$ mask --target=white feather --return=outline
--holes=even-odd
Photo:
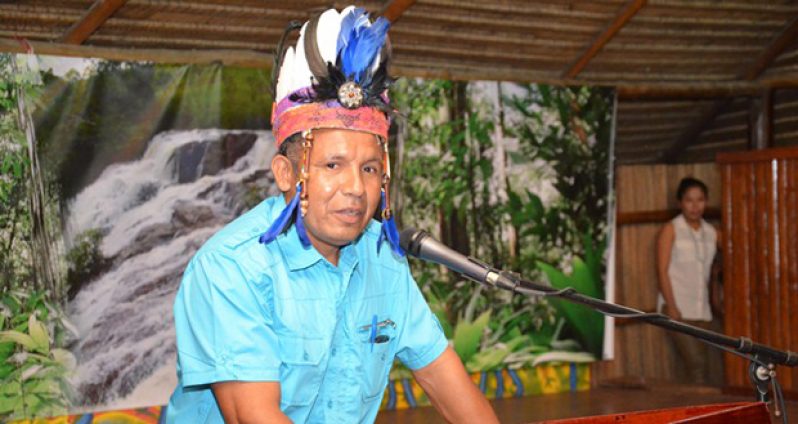
[[[275,101],[278,102],[288,95],[290,87],[292,84],[292,79],[294,56],[294,52],[293,47],[289,47],[286,51],[281,64],[276,89]]]
[[[307,25],[307,21],[301,29],[295,52],[294,62],[293,87],[291,91],[312,85],[312,75],[305,52],[304,47],[305,32]]]
[[[353,11],[356,7],[355,5],[350,5],[342,10],[340,13],[340,15],[341,19]]]
[[[374,60],[374,62],[372,66],[372,73],[376,72],[379,67],[380,61],[382,57],[382,47],[379,52],[376,56]],[[384,47],[384,42],[383,45]]]
[[[336,58],[337,41],[339,35],[342,17],[343,15],[338,13],[335,9],[330,9],[321,14],[317,27],[317,41],[320,53],[324,61],[335,64]],[[353,6],[346,9],[355,8]]]

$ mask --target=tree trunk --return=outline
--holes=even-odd
[[[497,82],[496,87],[497,91],[495,107],[496,108],[494,128],[494,156],[493,160],[494,172],[494,181],[492,193],[493,197],[491,201],[497,204],[502,204],[507,202],[508,197],[509,181],[507,173],[507,157],[505,149],[503,95],[501,82]],[[509,259],[513,260],[517,254],[516,230],[512,224],[509,216],[504,216],[499,226],[500,236],[500,243],[502,236],[506,235]]]
[[[397,127],[395,142],[391,149],[393,152],[393,159],[391,163],[391,170],[390,195],[392,204],[390,205],[395,216],[396,223],[400,228],[404,228],[404,223],[402,219],[402,213],[404,198],[401,188],[401,184],[404,174],[403,170],[405,141],[407,136],[407,126],[404,118],[395,120]]]
[[[449,213],[443,214],[443,219],[440,224],[442,241],[446,244],[464,255],[471,255],[471,249],[467,221],[464,214],[462,218],[457,209],[453,208]],[[452,91],[449,94],[449,119],[460,123],[460,128],[455,128],[453,133],[465,131],[465,120],[467,112],[466,82],[454,82]],[[462,138],[458,141],[452,140],[451,143],[466,143],[465,138]],[[442,149],[452,149],[457,147],[453,145],[447,146],[443,145]],[[469,175],[469,190],[473,187],[472,177]]]
[[[28,196],[31,218],[31,262],[33,273],[34,287],[40,290],[46,290],[51,300],[58,301],[62,299],[57,270],[52,238],[47,226],[47,215],[45,201],[46,196],[41,169],[38,157],[35,130],[32,118],[26,103],[24,84],[16,86],[17,104],[17,115],[20,129],[25,133],[29,160],[29,179]],[[11,59],[13,75],[19,75],[19,70],[15,59]],[[35,72],[28,69],[27,72]]]

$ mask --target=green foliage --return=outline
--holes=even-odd
[[[65,413],[68,405],[68,395],[70,391],[67,378],[70,372],[75,366],[75,358],[67,351],[58,347],[64,339],[65,328],[69,326],[62,314],[56,307],[48,303],[43,292],[26,293],[21,291],[10,291],[0,295],[0,314],[2,318],[0,336],[0,419],[25,418],[51,416]]]
[[[25,241],[31,225],[31,218],[28,205],[29,163],[25,136],[18,126],[17,103],[17,90],[24,80],[13,74],[11,70],[12,54],[0,54],[0,282],[3,286],[18,285],[30,279],[30,266],[26,258],[30,257],[29,245]]]
[[[609,144],[611,140],[612,97],[610,91],[586,87],[553,87],[542,85],[524,85],[525,94],[507,99],[509,107],[521,117],[510,127],[510,132],[518,138],[523,159],[530,162],[541,161],[551,168],[552,184],[560,198],[545,207],[538,197],[526,190],[524,201],[520,195],[510,201],[510,211],[523,237],[531,236],[539,241],[541,250],[582,255],[583,234],[597,245],[604,241],[606,230],[606,213],[609,188],[608,174],[609,166]],[[533,254],[523,260],[544,258]]]
[[[522,87],[523,94],[503,100],[516,117],[501,129],[518,140],[518,149],[506,151],[507,170],[494,169],[493,150],[498,113],[493,106],[474,102],[463,82],[406,80],[399,83],[391,96],[402,116],[397,152],[395,175],[399,175],[398,216],[401,225],[420,226],[463,253],[485,260],[496,267],[514,270],[533,280],[543,275],[596,297],[603,297],[602,272],[608,186],[607,181],[612,99],[608,91],[586,88],[563,88],[531,85]],[[425,292],[433,310],[467,366],[473,369],[488,369],[499,364],[520,364],[544,352],[578,349],[600,352],[602,321],[572,313],[571,309],[552,306],[548,301],[491,290],[483,290],[435,265],[412,261],[413,273]],[[554,194],[543,195],[530,189],[530,181],[548,181]],[[480,332],[474,317],[488,314],[493,317]],[[576,273],[567,277],[556,268],[575,267]],[[504,186],[496,183],[498,175],[507,175]],[[571,265],[571,257],[584,257]],[[508,240],[509,233],[515,234],[516,241]],[[561,335],[577,338],[561,341]]]
[[[73,247],[66,253],[67,269],[67,284],[71,298],[79,289],[82,284],[90,280],[100,274],[107,267],[107,262],[102,255],[100,248],[100,244],[102,240],[102,233],[96,229],[90,229],[78,235],[73,242]]]
[[[19,94],[24,92],[28,107],[40,101],[40,73],[21,67],[14,71],[14,55],[0,53],[0,421],[10,418],[55,415],[66,411],[68,387],[66,376],[75,359],[62,348],[66,335],[65,328],[69,326],[58,306],[64,298],[60,286],[56,285],[45,291],[40,280],[34,273],[35,261],[39,260],[32,247],[34,218],[40,227],[58,228],[57,190],[49,175],[44,172],[45,200],[41,214],[32,217],[30,200],[33,188],[28,140],[20,127]]]
[[[38,148],[34,140],[30,145],[23,126],[27,113],[22,113],[38,101],[41,93],[41,76],[38,71],[19,65],[20,61],[13,54],[0,54],[0,146],[0,226],[0,291],[24,287],[41,290],[48,290],[47,295],[57,301],[61,300],[62,288],[59,278],[51,275],[54,265],[41,258],[54,249],[51,237],[57,237],[59,228],[58,199],[57,190],[50,175],[31,163]]]
[[[487,310],[481,314],[478,318],[473,321],[465,320],[460,320],[454,330],[453,346],[455,351],[462,360],[466,363],[477,352],[481,339],[490,319],[491,311]]]
[[[400,180],[399,200],[402,206],[398,213],[399,224],[410,223],[438,235],[445,227],[447,234],[440,238],[445,242],[459,247],[465,252],[488,260],[499,267],[510,263],[509,246],[503,240],[503,232],[508,220],[504,208],[491,202],[490,180],[494,177],[493,163],[487,152],[492,147],[494,126],[490,117],[475,113],[457,117],[455,97],[463,95],[466,89],[450,81],[424,81],[402,80],[391,97],[403,115],[402,124],[405,130],[402,135],[404,156],[393,162],[402,165],[396,172]],[[506,324],[517,328],[517,334],[539,330],[544,322],[548,321],[551,309],[544,301],[512,296],[495,291],[474,292],[474,285],[469,281],[464,281],[434,265],[412,262],[414,274],[429,298],[436,298],[434,310],[442,323],[458,321],[467,310],[466,320],[492,309],[494,316],[504,316],[523,309],[532,316],[518,316]]]
[[[273,99],[270,92],[271,82],[270,69],[264,69],[223,67],[221,81],[222,92],[221,117],[221,128],[236,129],[262,129],[270,127],[270,116]]]
[[[600,355],[602,348],[604,321],[601,314],[585,306],[557,299],[550,301],[554,306],[568,321],[575,331],[578,338],[588,351],[596,355]],[[538,262],[538,266],[546,275],[551,285],[557,289],[572,288],[582,294],[597,298],[601,298],[601,280],[596,280],[594,270],[590,270],[584,261],[578,257],[574,257],[572,264],[572,273],[568,275],[546,263]]]

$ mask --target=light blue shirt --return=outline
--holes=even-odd
[[[186,268],[174,305],[178,358],[178,385],[170,399],[166,413],[167,423],[222,423],[223,419],[210,387],[211,383],[226,381],[277,381],[281,388],[281,409],[293,422],[334,423],[373,422],[377,414],[395,356],[411,369],[419,369],[429,364],[443,353],[447,342],[439,323],[430,310],[410,273],[406,260],[394,255],[386,242],[377,254],[380,222],[372,221],[359,239],[341,249],[338,267],[333,266],[313,248],[303,249],[294,226],[268,245],[259,244],[258,239],[285,206],[283,195],[267,199],[222,229],[203,245]],[[377,321],[377,331],[372,334],[372,323]]]

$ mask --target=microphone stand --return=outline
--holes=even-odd
[[[498,270],[474,258],[463,255],[435,240],[425,232],[408,227],[400,235],[400,245],[408,254],[430,262],[441,264],[470,280],[495,288],[499,288],[522,294],[538,296],[558,297],[574,303],[579,303],[611,317],[640,320],[673,331],[689,335],[715,347],[744,358],[750,361],[749,374],[752,383],[755,387],[758,401],[767,402],[771,385],[776,397],[776,413],[786,423],[786,411],[779,411],[779,404],[784,404],[783,395],[776,379],[775,365],[798,366],[798,354],[788,351],[781,351],[772,347],[754,342],[746,337],[735,338],[673,320],[660,313],[647,313],[622,305],[611,303],[578,293],[575,289],[569,287],[561,290],[523,279],[519,274]]]
[[[791,367],[798,365],[798,354],[790,351],[782,351],[766,345],[754,342],[748,337],[733,337],[676,321],[661,313],[646,313],[627,306],[611,303],[578,293],[575,289],[569,287],[561,290],[523,279],[519,274],[496,270],[473,258],[468,259],[491,270],[484,281],[478,281],[464,274],[466,278],[494,287],[505,289],[520,294],[561,298],[574,303],[579,303],[608,316],[619,318],[640,320],[663,328],[692,336],[710,345],[741,357],[749,361],[749,377],[755,389],[757,401],[769,402],[769,393],[772,388],[776,396],[776,416],[782,415],[786,423],[786,411],[779,411],[779,403],[783,404],[783,396],[776,380],[776,365],[785,365]]]

